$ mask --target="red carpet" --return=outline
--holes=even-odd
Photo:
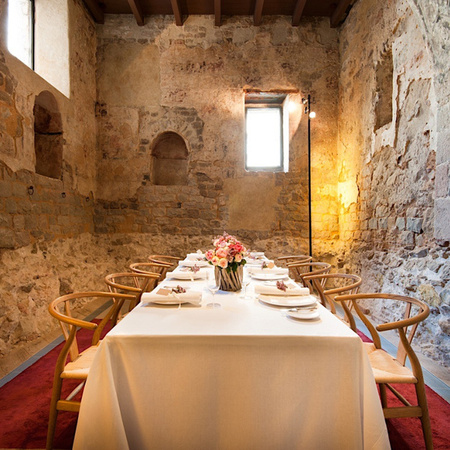
[[[30,449],[35,448],[45,448],[49,407],[51,394],[54,365],[62,345],[61,344],[0,389],[0,422],[1,426],[0,441],[0,448]],[[427,395],[430,413],[434,447],[437,450],[450,450],[450,405],[433,391],[427,387]],[[419,419],[393,419],[388,422],[388,429],[393,450],[417,450],[425,448]],[[54,448],[61,449],[70,449],[72,444],[76,426],[77,414],[66,412],[59,412],[54,443]],[[90,333],[83,330],[80,335],[83,339],[83,345],[88,346],[90,342]],[[400,389],[408,399],[410,395],[410,386],[404,386]],[[67,395],[73,389],[66,385]],[[363,341],[368,339],[363,335]]]

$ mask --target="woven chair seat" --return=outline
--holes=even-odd
[[[408,368],[402,365],[395,359],[385,351],[381,349],[377,349],[373,343],[365,343],[364,347],[367,351],[372,368],[375,380],[378,383],[406,383],[413,384],[417,383],[417,379]]]

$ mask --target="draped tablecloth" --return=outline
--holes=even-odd
[[[219,292],[214,300],[223,306],[219,309],[209,309],[204,306],[212,296],[205,291],[202,306],[185,305],[181,307],[140,304],[117,325],[103,340],[93,363],[83,395],[74,445],[74,449],[142,450],[146,449],[199,450],[222,449],[239,450],[290,449],[389,449],[388,436],[376,387],[367,356],[359,337],[321,305],[319,320],[301,321],[287,317],[285,311],[265,304],[258,300],[242,300],[238,294]],[[205,287],[202,281],[186,282],[175,282],[200,290]]]

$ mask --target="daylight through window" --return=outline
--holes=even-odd
[[[246,151],[245,155],[246,165],[246,169],[252,171],[287,171],[287,161],[288,145],[285,138],[288,124],[287,118],[286,101],[287,95],[261,93],[246,94]]]
[[[7,40],[9,52],[29,67],[34,69],[33,46],[34,27],[33,20],[33,4],[32,0],[9,0],[8,5],[8,27]]]

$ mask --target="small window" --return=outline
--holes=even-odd
[[[8,5],[8,18],[7,39],[9,52],[29,67],[34,70],[34,4],[33,0],[9,0]]]
[[[288,116],[286,107],[287,101],[287,95],[283,94],[265,93],[257,92],[259,93],[247,93],[245,98],[246,116],[246,135],[245,164],[246,170],[253,171],[287,171],[288,153]]]

